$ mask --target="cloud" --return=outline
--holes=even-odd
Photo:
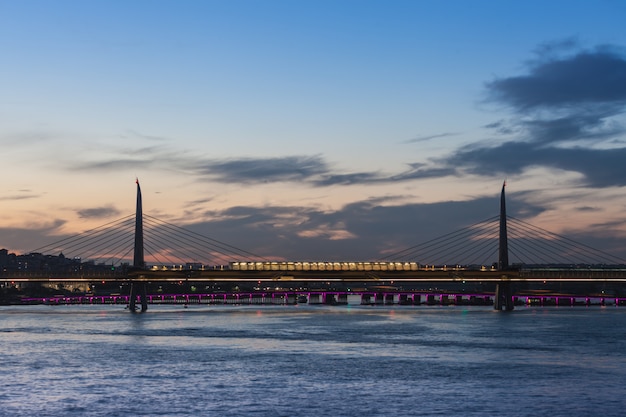
[[[626,101],[626,59],[616,52],[605,49],[598,49],[591,51],[581,51],[572,56],[536,62],[530,67],[527,75],[516,76],[497,79],[487,83],[487,89],[492,100],[509,105],[516,111],[527,111],[545,108],[551,109],[582,105],[623,106]]]
[[[101,172],[106,171],[131,170],[155,168],[184,172],[210,181],[228,184],[259,184],[283,182],[296,182],[316,187],[339,185],[371,184],[404,181],[420,178],[430,178],[451,173],[449,169],[429,169],[419,164],[411,164],[408,171],[398,174],[382,174],[378,172],[358,172],[348,173],[334,172],[321,155],[310,156],[296,155],[280,157],[225,159],[207,159],[200,156],[195,157],[174,152],[166,152],[161,149],[145,148],[142,152],[136,151],[124,153],[137,155],[137,158],[118,158],[102,159],[98,161],[74,163],[68,167],[73,170]]]
[[[516,133],[517,129],[510,123],[505,120],[500,120],[486,125],[482,127],[489,129],[495,130],[497,134],[502,135],[511,135]]]
[[[82,218],[106,218],[114,216],[117,216],[121,213],[117,209],[111,206],[104,207],[100,207],[92,208],[77,210],[77,214]]]
[[[580,44],[579,40],[575,37],[570,37],[559,40],[544,42],[540,44],[535,48],[534,53],[539,57],[541,61],[551,59],[563,53],[568,53],[580,49]]]
[[[186,152],[169,150],[164,147],[146,147],[138,149],[119,149],[109,151],[109,155],[99,155],[98,160],[75,162],[70,162],[64,165],[67,169],[88,172],[94,172],[128,170],[132,171],[152,169],[169,170],[181,172],[217,182],[247,184],[278,182],[307,181],[329,173],[329,168],[321,156],[302,156],[298,155],[281,157],[224,159],[205,158],[201,155],[191,155]]]
[[[542,144],[559,143],[574,143],[580,141],[584,141],[589,144],[600,143],[609,139],[617,137],[624,134],[626,130],[623,126],[616,121],[610,118],[615,114],[605,113],[600,108],[595,111],[577,111],[565,116],[542,119],[537,118],[520,122],[520,132],[526,132],[526,138],[533,142]]]
[[[72,171],[90,172],[115,171],[124,170],[135,171],[139,169],[155,168],[161,166],[170,167],[184,166],[185,154],[179,151],[174,152],[163,146],[135,147],[126,146],[122,147],[109,146],[97,153],[91,152],[87,156],[80,159],[74,159],[64,162],[64,167]],[[97,155],[97,160],[91,159],[92,155]]]
[[[362,173],[340,174],[334,174],[330,173],[322,176],[318,179],[314,179],[310,182],[316,186],[346,185],[362,184],[367,183],[378,183],[386,180],[377,173],[360,172]]]
[[[332,241],[333,240],[354,239],[355,235],[346,230],[341,224],[333,226],[334,225],[327,225],[315,229],[303,230],[298,232],[298,236],[308,238],[324,237],[325,238]]]
[[[580,51],[570,56],[535,61],[530,67],[527,75],[496,79],[486,85],[487,94],[493,102],[507,106],[513,110],[512,117],[509,121],[500,121],[486,126],[500,133],[517,134],[517,139],[544,145],[557,144],[569,146],[576,144],[582,144],[588,147],[602,143],[620,143],[626,131],[623,121],[623,117],[626,111],[626,56],[617,53],[617,48],[604,47],[589,51]]]
[[[457,133],[453,133],[447,132],[445,133],[437,134],[425,136],[419,136],[412,139],[410,139],[404,142],[405,143],[415,143],[429,141],[433,139],[435,139],[457,135]]]
[[[535,166],[545,167],[580,173],[585,177],[581,185],[596,187],[621,186],[626,185],[626,165],[622,163],[626,157],[626,148],[614,149],[585,149],[581,148],[567,149],[562,149],[551,147],[543,148],[524,142],[507,142],[498,146],[492,147],[469,147],[461,150],[445,159],[445,163],[451,166],[462,167],[464,172],[484,176],[503,176],[523,173],[525,169]]]
[[[623,123],[626,112],[626,57],[618,53],[618,48],[606,47],[577,51],[566,56],[556,56],[555,52],[575,47],[575,42],[566,42],[553,48],[543,45],[538,58],[530,63],[527,74],[500,78],[486,84],[487,94],[492,102],[505,106],[511,110],[511,117],[484,126],[497,134],[494,138],[462,147],[439,159],[431,161],[445,174],[445,168],[456,171],[456,175],[471,174],[488,176],[520,174],[532,167],[548,167],[582,174],[581,185],[592,187],[626,186],[626,170],[623,161],[626,156],[626,128]],[[436,173],[432,168],[421,171]]]
[[[35,129],[27,131],[4,133],[0,136],[0,146],[2,146],[4,151],[11,151],[27,147],[36,146],[42,146],[44,143],[53,141],[56,136],[56,132],[50,131],[42,128],[40,129]]]
[[[601,209],[597,207],[585,206],[580,206],[582,207],[577,207],[576,210],[580,212],[600,212],[601,210]],[[620,222],[620,226],[621,226],[623,222]]]
[[[284,157],[262,158],[249,158],[225,160],[217,160],[197,161],[194,170],[197,174],[206,176],[216,181],[230,183],[259,183],[270,182],[301,181],[326,173],[328,169],[326,163],[318,156],[288,156]]]
[[[20,253],[28,253],[38,250],[32,246],[34,241],[40,246],[49,241],[59,240],[58,232],[67,221],[60,219],[55,219],[44,224],[29,224],[27,228],[11,227],[6,227],[0,228],[0,234],[4,242],[0,242],[0,246],[3,244],[9,244],[11,249]]]
[[[406,171],[391,177],[387,180],[392,182],[433,178],[444,177],[458,174],[458,171],[453,167],[432,166],[422,163],[409,164],[410,169]]]
[[[70,169],[80,171],[88,171],[97,172],[104,171],[135,170],[149,168],[155,166],[156,162],[155,160],[144,160],[128,158],[112,158],[112,159],[96,161],[82,162],[67,167]]]
[[[134,139],[138,138],[150,141],[154,141],[159,142],[168,141],[171,139],[164,137],[151,135],[147,135],[136,131],[131,129],[129,131],[128,129],[127,134],[124,134],[120,136],[125,139],[129,138]]]
[[[16,195],[0,196],[0,201],[12,201],[30,199],[41,197],[39,195],[31,194],[20,194]]]

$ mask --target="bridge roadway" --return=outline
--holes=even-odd
[[[20,274],[6,275],[0,278],[0,282],[72,282],[117,281],[121,282],[134,281],[142,281],[155,283],[184,281],[191,282],[274,282],[279,281],[312,282],[418,282],[486,282],[593,282],[600,283],[605,282],[626,283],[626,268],[530,268],[501,271],[493,269],[481,269],[433,267],[433,269],[372,271],[354,270],[320,270],[316,271],[292,270],[258,270],[202,269],[136,270],[123,274],[95,274],[91,275],[71,274],[58,275]]]

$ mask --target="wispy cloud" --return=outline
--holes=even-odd
[[[287,157],[263,158],[246,158],[240,159],[196,161],[193,170],[198,174],[220,182],[233,183],[252,183],[298,181],[302,181],[327,172],[329,168],[320,156],[285,156]]]
[[[166,142],[171,140],[169,139],[161,136],[149,135],[141,133],[137,131],[130,129],[132,130],[128,130],[125,134],[121,135],[122,138],[127,139],[127,138],[132,139],[142,139],[150,141],[159,142]]]
[[[82,218],[96,219],[101,218],[106,218],[114,216],[118,216],[120,214],[119,210],[111,206],[101,207],[89,208],[77,210],[78,216]]]
[[[41,194],[34,193],[31,189],[20,189],[19,190],[9,191],[13,194],[5,195],[0,195],[0,201],[12,201],[32,199],[41,197]]]
[[[404,141],[404,143],[416,143],[429,141],[435,139],[453,136],[459,135],[456,133],[446,132],[448,133],[443,133],[424,136],[420,136]]]
[[[39,197],[39,195],[31,194],[19,194],[21,195],[16,195],[0,196],[0,201],[8,201],[23,200],[37,198]]]

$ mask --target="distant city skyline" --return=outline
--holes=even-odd
[[[134,213],[136,177],[141,181],[145,213],[272,259],[371,260],[498,214],[501,183],[506,179],[509,214],[626,259],[626,34],[623,29],[626,4],[619,1],[494,2],[490,1],[209,1],[26,1],[0,3],[0,47],[2,52],[0,118],[4,186],[0,191],[0,247],[19,254]]]

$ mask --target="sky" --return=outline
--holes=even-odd
[[[485,1],[319,0],[105,0],[0,0],[0,143],[2,151],[0,202],[0,246],[19,254],[134,213],[136,177],[142,185],[144,213],[268,258],[280,260],[372,260],[499,214],[500,189],[505,179],[509,215],[626,259],[626,35],[626,3],[620,0]]]

